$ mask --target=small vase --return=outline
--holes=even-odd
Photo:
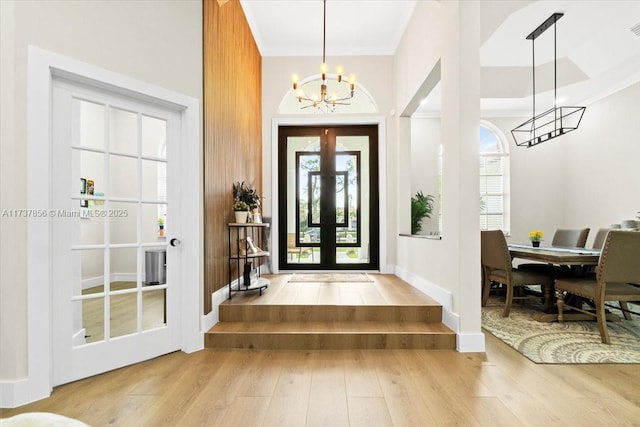
[[[533,241],[531,242],[533,247],[539,247],[540,245],[540,241]]]
[[[235,215],[235,222],[238,223],[247,223],[248,213],[248,211],[234,211]]]

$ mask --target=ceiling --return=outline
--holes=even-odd
[[[556,25],[557,57],[557,86],[558,105],[585,105],[640,80],[640,1],[593,0],[543,1],[514,0],[482,0],[481,5],[481,109],[484,115],[532,115],[532,42],[525,37],[555,12],[565,13]],[[416,6],[418,0],[327,0],[326,51],[332,55],[393,55]],[[319,0],[240,0],[261,54],[265,56],[322,56],[322,25],[323,3]],[[536,74],[536,104],[538,113],[553,106],[554,78],[554,33],[552,27],[535,40]],[[416,112],[425,114],[437,114],[440,107],[439,84]]]

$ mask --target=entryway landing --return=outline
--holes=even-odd
[[[455,333],[442,324],[442,307],[434,300],[395,276],[367,273],[371,281],[337,282],[292,282],[293,274],[265,275],[272,283],[261,295],[251,292],[233,293],[233,299],[226,301],[219,306],[220,322],[205,334],[205,348],[313,349],[455,349],[456,341]]]

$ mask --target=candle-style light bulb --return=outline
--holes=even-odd
[[[299,80],[299,76],[296,74],[292,74],[291,78],[292,86],[293,84],[293,89],[296,90],[298,85]]]
[[[328,70],[328,66],[326,63],[322,63],[320,67],[321,75],[322,80],[326,80],[326,74]]]
[[[338,82],[341,82],[342,78],[342,74],[344,73],[344,70],[342,66],[341,65],[337,65],[339,66],[336,66],[335,70],[337,77]]]

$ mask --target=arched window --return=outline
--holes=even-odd
[[[499,229],[507,233],[510,227],[509,208],[510,199],[509,194],[509,154],[506,139],[500,130],[490,123],[481,120],[480,129],[480,192],[481,201],[480,212],[480,230],[492,230]]]

